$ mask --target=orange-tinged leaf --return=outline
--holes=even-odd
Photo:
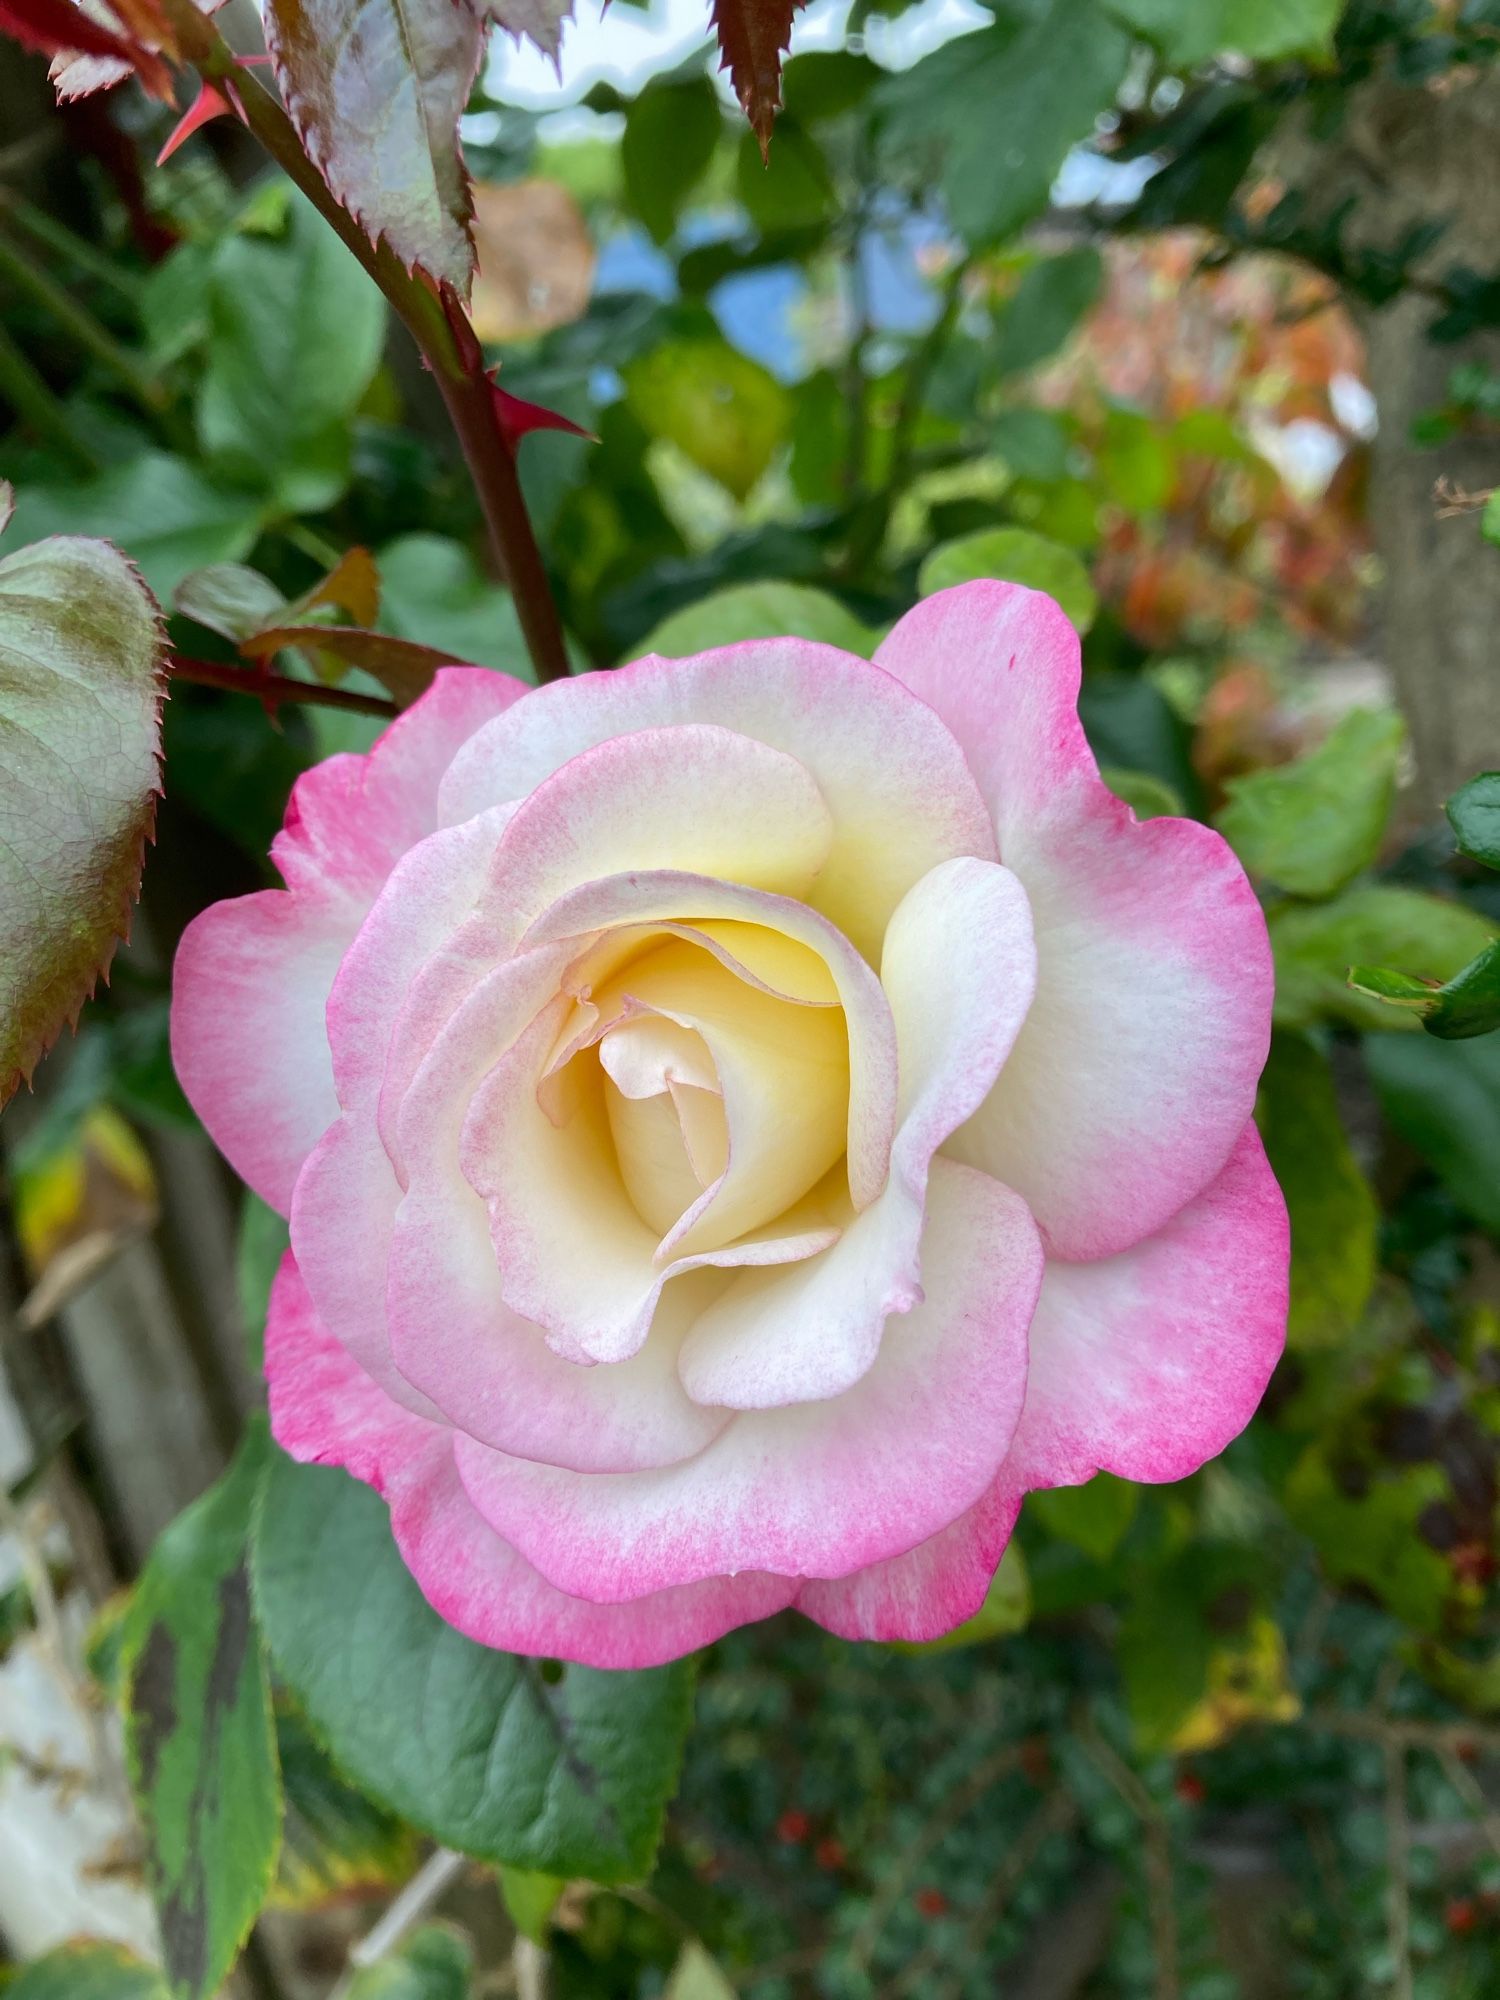
[[[325,606],[337,607],[354,625],[373,625],[378,614],[380,602],[380,577],[374,558],[367,549],[357,546],[348,550],[319,582],[301,596],[291,601],[274,621],[278,624],[302,623],[317,608]]]
[[[157,605],[129,561],[109,543],[57,536],[0,560],[0,892],[0,1100],[9,1095],[80,1009],[128,928],[158,793],[163,642]]]

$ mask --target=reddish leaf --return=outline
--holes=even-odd
[[[374,558],[366,548],[356,546],[348,550],[319,582],[301,596],[289,602],[275,622],[280,625],[303,623],[312,611],[322,606],[338,607],[357,626],[371,625],[377,617],[380,603],[380,577]]]
[[[780,90],[781,59],[789,44],[793,18],[803,0],[714,0],[712,20],[721,50],[721,69],[728,69],[734,89],[759,142],[763,158],[767,157],[774,120],[781,101]]]
[[[383,238],[409,270],[419,267],[466,295],[472,274],[471,197],[457,131],[482,52],[482,29],[472,12],[454,0],[268,0],[266,26],[275,70],[288,110],[310,155],[335,194],[374,241]]]
[[[438,667],[454,663],[451,653],[365,629],[307,623],[286,623],[257,632],[241,642],[241,654],[261,661],[286,647],[305,647],[333,654],[348,665],[362,668],[385,686],[400,707],[408,706],[428,688]]]
[[[72,98],[121,80],[133,72],[151,95],[167,101],[171,95],[171,73],[156,50],[130,33],[109,25],[102,7],[90,14],[68,0],[0,0],[0,32],[31,51],[52,57],[51,72],[61,97]]]
[[[572,0],[479,0],[478,9],[482,17],[503,27],[517,39],[527,38],[556,62],[559,56],[562,23],[572,17]]]
[[[0,560],[0,723],[6,742],[4,793],[0,803],[0,1054],[0,1099],[8,1096],[77,1013],[126,931],[153,822],[159,768],[162,638],[157,606],[127,559],[106,542],[57,536]]]
[[[214,119],[227,115],[241,115],[237,97],[233,103],[226,92],[233,93],[233,84],[226,84],[224,92],[211,83],[205,81],[192,105],[179,121],[158,154],[156,165],[162,166],[188,138]]]

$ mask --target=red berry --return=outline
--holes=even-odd
[[[937,1918],[947,1913],[950,1907],[948,1899],[942,1891],[932,1886],[918,1891],[915,1897],[915,1906],[921,1915],[931,1918]]]
[[[835,1837],[825,1837],[818,1842],[814,1851],[814,1857],[818,1867],[831,1871],[842,1870],[846,1864],[846,1854],[843,1844]]]
[[[776,1839],[787,1844],[798,1844],[806,1839],[810,1830],[809,1816],[799,1809],[790,1809],[782,1814],[776,1825]]]
[[[1196,1807],[1202,1804],[1206,1796],[1206,1786],[1197,1773],[1190,1770],[1184,1770],[1177,1775],[1175,1782],[1176,1795],[1185,1804]]]
[[[1451,1935],[1458,1936],[1467,1935],[1474,1930],[1478,1920],[1478,1913],[1475,1902],[1470,1898],[1455,1898],[1448,1901],[1444,1911],[1444,1923]]]

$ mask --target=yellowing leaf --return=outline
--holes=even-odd
[[[1273,1618],[1260,1613],[1252,1617],[1244,1633],[1231,1644],[1215,1647],[1209,1655],[1206,1689],[1173,1734],[1169,1746],[1180,1753],[1210,1750],[1221,1744],[1248,1722],[1289,1722],[1301,1713],[1301,1703],[1289,1680],[1287,1653],[1282,1635]]]
[[[785,390],[764,368],[718,339],[690,336],[658,346],[631,364],[626,373],[627,402],[631,411],[649,434],[669,440],[694,464],[742,501],[765,471],[788,429],[791,408]]]

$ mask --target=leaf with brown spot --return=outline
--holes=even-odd
[[[467,296],[473,265],[471,195],[457,130],[482,55],[483,31],[473,12],[455,0],[269,0],[265,15],[268,42],[286,106],[314,163],[332,190],[375,242],[383,238],[409,271],[418,266]]]
[[[251,1604],[246,1554],[250,1514],[269,1450],[264,1421],[255,1421],[225,1477],[166,1530],[153,1552],[128,1611],[123,1639],[129,1769],[147,1838],[149,1871],[160,1919],[167,1984],[175,2000],[209,2000],[229,1973],[272,1884],[281,1839],[282,1798],[267,1664]]]
[[[128,560],[108,543],[68,536],[37,543],[0,561],[0,936],[0,1103],[30,1074],[66,1024],[72,1024],[129,926],[158,793],[163,642],[157,605]]]
[[[760,145],[763,158],[768,155],[773,124],[781,101],[781,62],[789,44],[793,20],[802,0],[714,0],[712,20],[721,51],[721,69],[728,69],[737,96]]]

